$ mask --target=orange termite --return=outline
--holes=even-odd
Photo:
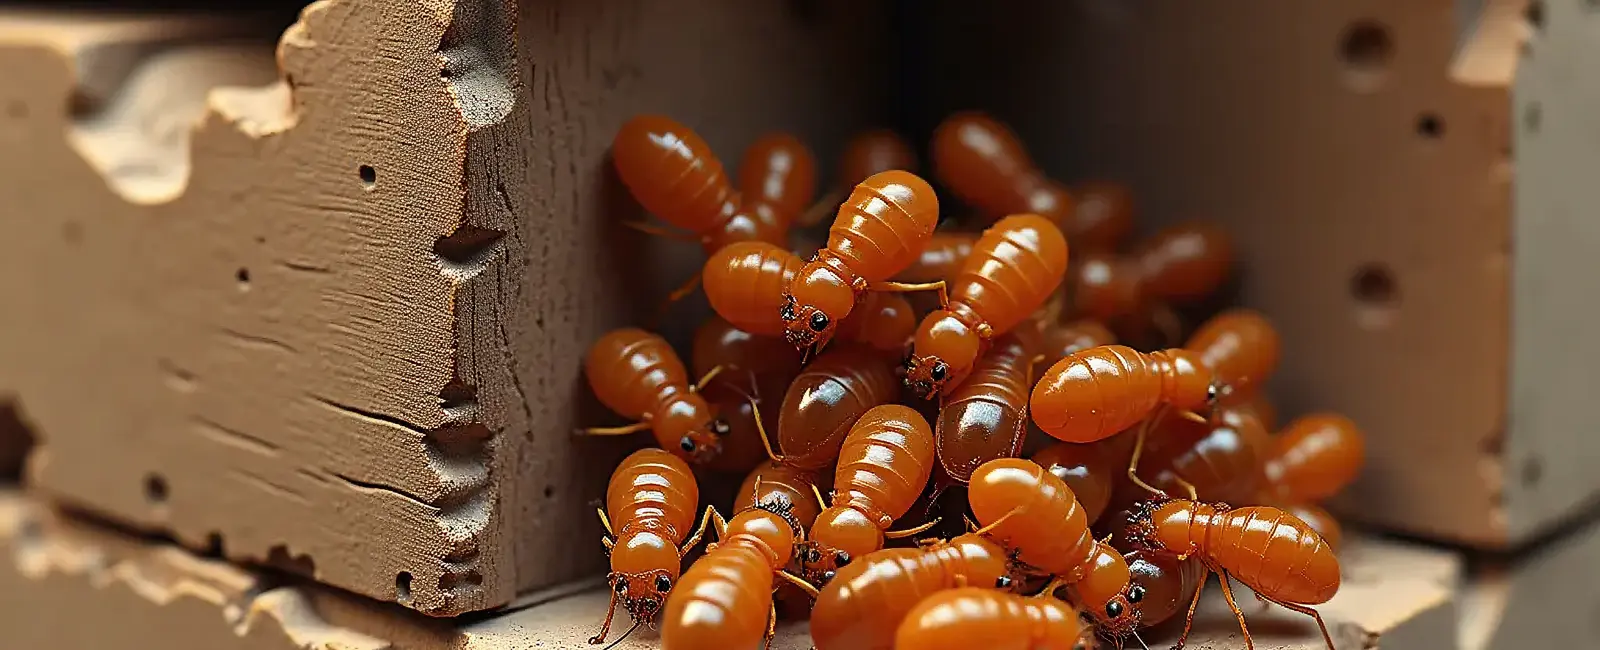
[[[683,554],[698,544],[715,511],[708,506],[699,528],[690,534],[699,500],[697,483],[689,467],[679,458],[660,449],[646,448],[635,452],[622,461],[612,475],[607,489],[606,508],[598,513],[608,535],[603,542],[610,556],[611,573],[606,578],[613,592],[601,632],[589,640],[592,645],[603,642],[608,633],[619,599],[636,624],[650,624],[678,578]]]
[[[1281,352],[1280,338],[1275,328],[1264,315],[1250,309],[1232,309],[1220,313],[1203,323],[1190,337],[1183,347],[1198,354],[1202,363],[1213,371],[1217,381],[1228,389],[1227,394],[1219,395],[1219,399],[1228,402],[1249,400],[1265,384],[1277,367]]]
[[[800,370],[800,358],[797,352],[780,338],[757,336],[736,328],[721,318],[714,316],[709,318],[696,330],[692,343],[691,370],[700,376],[718,367],[726,369],[703,389],[702,394],[729,426],[730,434],[724,438],[722,452],[706,466],[713,471],[740,474],[749,472],[767,458],[754,421],[756,414],[749,400],[752,396],[758,399],[779,399]],[[777,409],[768,409],[764,425],[776,428]]]
[[[1281,506],[1287,513],[1301,520],[1319,535],[1330,548],[1336,550],[1340,547],[1342,540],[1342,528],[1337,519],[1325,509],[1309,503],[1297,503]]]
[[[1203,366],[1195,353],[1179,349],[1143,353],[1121,345],[1109,345],[1088,349],[1063,358],[1048,369],[1033,390],[1030,401],[1034,422],[1047,434],[1064,442],[1086,443],[1104,439],[1145,419],[1160,404],[1187,411],[1202,408],[1213,401],[1220,388],[1213,383],[1212,373]]]
[[[1036,213],[1058,224],[1073,212],[1074,200],[1065,186],[1045,176],[1037,167],[1014,132],[996,119],[980,112],[966,111],[951,114],[936,128],[930,146],[930,155],[936,177],[950,191],[989,220],[1019,213]]]
[[[1031,348],[1023,332],[1014,332],[1003,337],[980,359],[968,378],[947,395],[936,420],[935,438],[942,475],[941,479],[964,485],[979,466],[991,460],[1020,455],[1027,430]]]
[[[780,500],[791,504],[790,514],[801,531],[810,530],[823,508],[814,496],[817,491],[831,489],[831,477],[826,473],[795,468],[768,458],[749,473],[741,485],[734,501],[735,511],[753,507],[759,504]]]
[[[1305,522],[1277,508],[1265,506],[1231,508],[1225,504],[1204,504],[1157,494],[1134,514],[1126,530],[1129,543],[1138,549],[1175,555],[1181,560],[1197,556],[1209,572],[1218,572],[1225,599],[1237,618],[1248,648],[1254,648],[1245,619],[1232,594],[1230,576],[1249,587],[1263,600],[1315,618],[1329,650],[1335,648],[1321,615],[1310,606],[1331,600],[1340,586],[1339,562],[1332,549]],[[1183,633],[1175,648],[1181,648],[1187,639],[1202,589],[1197,591],[1190,603]]]
[[[931,528],[936,522],[902,531],[888,531],[891,524],[908,512],[927,483],[932,471],[935,455],[933,434],[927,422],[917,411],[902,405],[887,404],[874,407],[861,416],[852,427],[843,444],[834,478],[835,489],[832,504],[824,510],[810,529],[810,548],[803,554],[804,578],[826,581],[834,569],[882,548],[886,539],[906,537]]]
[[[1154,304],[1186,304],[1208,297],[1222,285],[1231,270],[1233,259],[1232,240],[1217,227],[1203,222],[1187,222],[1174,225],[1157,232],[1126,255],[1099,252],[1087,254],[1074,266],[1068,286],[1073,295],[1076,314],[1108,322],[1131,315]]]
[[[1262,467],[1262,476],[1271,500],[1290,503],[1316,503],[1333,496],[1353,482],[1363,466],[1365,449],[1363,434],[1351,420],[1337,414],[1321,413],[1301,417],[1291,422],[1272,442],[1272,449]]]
[[[933,234],[927,246],[916,261],[893,278],[898,281],[910,283],[928,283],[938,281],[953,281],[964,265],[979,237],[977,233],[950,231],[938,231]]]
[[[816,650],[887,650],[892,646],[896,629],[906,614],[925,596],[943,590],[967,586],[1001,589],[1011,589],[1021,585],[1020,576],[1012,576],[1006,549],[984,535],[968,533],[945,541],[936,541],[914,548],[890,548],[870,553],[840,568],[822,588],[811,614],[810,631]]]
[[[1032,454],[1029,458],[1062,480],[1073,493],[1084,511],[1087,521],[1091,523],[1097,522],[1111,501],[1117,471],[1125,460],[1122,456],[1120,440],[1108,439],[1094,443],[1082,444],[1055,442]]]
[[[1042,346],[1040,350],[1040,357],[1036,362],[1048,368],[1068,356],[1096,347],[1115,344],[1116,340],[1115,334],[1103,324],[1092,320],[1080,320],[1059,325],[1046,323],[1042,331]]]
[[[1065,482],[1036,463],[1022,459],[1005,458],[986,462],[973,473],[968,489],[969,504],[975,518],[991,536],[1013,551],[1018,561],[1042,574],[1054,576],[1049,592],[1058,584],[1069,587],[1075,601],[1094,617],[1098,625],[1113,631],[1136,629],[1140,615],[1136,606],[1144,596],[1143,590],[1130,590],[1128,566],[1121,554],[1107,543],[1095,540],[1084,511]]]
[[[591,347],[585,361],[585,371],[591,388],[602,403],[618,414],[638,421],[626,426],[582,429],[578,433],[590,435],[624,435],[650,429],[661,446],[697,464],[707,463],[721,453],[722,439],[732,431],[698,391],[719,372],[715,368],[702,377],[697,385],[690,385],[684,364],[667,342],[658,335],[636,328],[622,328],[606,333]]]
[[[810,206],[816,192],[817,178],[816,160],[809,147],[792,135],[780,132],[762,135],[746,151],[738,172],[739,188],[745,202],[755,212],[771,211],[772,215],[761,218],[788,226]]]
[[[663,650],[703,650],[709,648],[752,648],[764,640],[770,642],[775,630],[776,610],[773,595],[776,577],[780,577],[814,595],[816,588],[784,570],[803,534],[790,512],[793,503],[783,499],[775,499],[741,511],[725,523],[717,522],[719,541],[688,569],[666,601],[660,639]]]
[[[1265,428],[1253,417],[1241,411],[1223,410],[1203,423],[1168,412],[1161,413],[1150,426],[1151,435],[1136,472],[1151,486],[1168,493],[1181,493],[1192,488],[1200,500],[1240,502],[1255,498],[1259,485],[1258,475],[1272,442]],[[1131,503],[1139,498],[1131,498],[1122,502]]]
[[[802,260],[787,250],[762,242],[742,242],[730,245],[711,255],[703,269],[706,296],[714,312],[738,329],[763,337],[779,337],[785,335],[785,326],[779,308],[787,309],[783,292],[806,264]],[[864,296],[861,302],[839,328],[841,339],[859,341],[877,349],[897,353],[903,349],[915,326],[914,312],[902,295],[871,293]]]
[[[995,650],[1075,650],[1081,646],[1089,629],[1079,619],[1078,612],[1065,602],[1049,597],[1026,597],[974,587],[937,592],[923,599],[906,616],[895,634],[895,647],[922,650],[968,650],[976,648]]]
[[[907,361],[905,382],[917,395],[930,398],[962,384],[994,337],[1007,333],[1039,309],[1058,288],[1068,260],[1067,242],[1056,225],[1038,214],[1018,214],[1001,219],[983,233],[953,283],[944,307],[925,316],[916,334],[912,355]]]
[[[909,143],[896,132],[886,129],[874,129],[859,133],[847,142],[839,160],[837,188],[804,215],[798,223],[803,226],[813,226],[828,214],[828,208],[835,207],[852,188],[874,174],[892,170],[915,171],[917,166],[916,155]]]
[[[1085,251],[1113,251],[1119,248],[1134,228],[1134,202],[1132,193],[1124,184],[1103,180],[1090,180],[1072,186],[1071,193],[1075,200],[1072,212],[1060,224],[1069,241],[1075,247]]]
[[[892,360],[873,350],[856,344],[836,346],[821,355],[797,376],[786,393],[779,412],[778,445],[783,463],[802,469],[821,470],[830,466],[837,460],[845,438],[856,421],[872,407],[893,402],[898,396],[898,383]]]
[[[928,242],[938,220],[938,199],[926,181],[906,171],[888,171],[875,174],[859,184],[840,208],[829,232],[828,245],[803,266],[784,294],[781,315],[789,342],[798,348],[820,350],[827,345],[839,323],[848,316],[867,290],[901,291],[943,288],[944,284],[910,285],[887,281],[915,261]]]

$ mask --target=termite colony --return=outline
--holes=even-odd
[[[1350,420],[1334,414],[1308,414],[1279,428],[1264,387],[1279,362],[1279,335],[1264,315],[1237,307],[1199,316],[1232,275],[1233,253],[1228,235],[1203,222],[1181,222],[1134,241],[1134,200],[1128,188],[1102,180],[1068,187],[1037,170],[1013,132],[992,117],[970,111],[946,118],[929,146],[931,175],[974,216],[941,222],[940,201],[907,143],[889,131],[866,132],[846,147],[835,188],[818,200],[816,164],[805,145],[782,133],[752,144],[732,181],[706,143],[687,127],[661,116],[634,117],[616,136],[612,155],[620,177],[643,208],[679,231],[638,223],[637,230],[701,242],[708,257],[698,278],[715,315],[697,329],[686,363],[664,338],[640,328],[620,328],[601,337],[589,351],[584,374],[599,401],[630,423],[579,431],[587,436],[652,432],[657,447],[638,451],[615,470],[601,513],[610,563],[611,608],[591,643],[606,643],[619,607],[668,649],[753,648],[772,639],[782,597],[799,602],[817,649],[1144,647],[1142,629],[1182,618],[1181,647],[1211,572],[1252,647],[1230,578],[1267,602],[1310,616],[1339,589],[1338,523],[1317,505],[1353,481],[1363,462],[1363,435]],[[702,504],[698,480],[718,475],[744,479],[734,503]],[[797,250],[794,233],[829,222],[826,238],[815,250]],[[694,292],[693,281],[666,298],[668,305]]]

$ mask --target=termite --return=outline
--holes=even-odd
[[[944,307],[925,316],[915,336],[912,356],[907,360],[905,382],[918,395],[930,398],[962,384],[994,337],[1009,332],[1042,306],[1058,287],[1068,262],[1067,243],[1056,224],[1036,214],[1018,214],[1003,218],[984,232],[952,284]]]
[[[621,328],[604,334],[590,349],[585,361],[585,372],[594,394],[606,407],[620,415],[637,421],[630,425],[581,429],[578,433],[589,435],[627,435],[650,428],[660,446],[697,464],[705,464],[717,456],[722,448],[722,439],[732,431],[698,391],[719,372],[716,368],[702,376],[697,385],[691,385],[682,361],[665,340],[658,335],[636,328]]]
[[[1188,412],[1207,406],[1215,400],[1220,388],[1194,352],[1174,349],[1145,353],[1120,345],[1108,345],[1088,349],[1063,358],[1048,369],[1033,390],[1030,404],[1034,421],[1046,434],[1066,442],[1085,443],[1100,440],[1126,429],[1150,415],[1157,406],[1163,404]]]
[[[1085,251],[1116,251],[1134,229],[1134,199],[1128,187],[1122,184],[1105,180],[1091,180],[1074,184],[1070,191],[1075,200],[1072,213],[1060,222],[1064,233],[1075,248]]]
[[[938,201],[931,186],[912,173],[897,170],[877,173],[860,183],[839,209],[829,232],[828,245],[806,263],[784,293],[780,312],[789,342],[800,349],[821,350],[828,344],[840,322],[849,315],[867,290],[901,291],[944,288],[942,281],[925,285],[910,285],[887,280],[915,261],[927,244],[938,221]]]
[[[779,412],[778,445],[784,463],[798,468],[816,471],[829,467],[837,460],[845,438],[853,424],[872,407],[893,402],[898,396],[898,382],[891,359],[866,347],[855,344],[838,345],[822,354],[795,378],[785,395]]]
[[[1078,612],[1066,603],[1051,597],[1027,597],[981,588],[969,587],[937,592],[923,599],[907,614],[895,634],[895,647],[922,650],[970,650],[976,648],[995,650],[1077,650],[1086,640],[1087,632],[1093,631],[1080,621]]]
[[[763,503],[781,500],[791,504],[789,513],[801,531],[810,530],[822,510],[822,506],[815,497],[816,492],[831,489],[831,476],[821,472],[796,468],[785,464],[778,460],[766,459],[747,475],[740,487],[734,502],[735,511],[750,508]]]
[[[1073,211],[1074,200],[1066,187],[1044,175],[1037,167],[1014,132],[1008,127],[988,115],[973,110],[951,114],[935,129],[930,146],[930,155],[935,175],[942,184],[965,203],[991,221],[1011,214],[1036,213],[1059,224]]]
[[[797,219],[810,206],[816,192],[817,178],[817,164],[810,148],[793,135],[777,132],[761,136],[746,150],[738,172],[739,188],[745,203],[751,211],[772,213],[761,217],[786,227]]]
[[[941,479],[964,485],[979,466],[991,460],[1020,455],[1027,431],[1031,358],[1031,348],[1023,332],[1014,332],[1003,337],[980,359],[967,380],[955,388],[946,398],[938,413],[935,432],[937,455],[942,471]]]
[[[1291,422],[1272,442],[1272,449],[1262,467],[1262,476],[1271,500],[1289,503],[1316,503],[1333,496],[1353,482],[1360,472],[1364,462],[1365,446],[1363,432],[1348,418],[1333,413],[1319,413],[1301,417]]]
[[[944,541],[926,543],[916,548],[890,548],[870,553],[842,567],[822,586],[810,618],[810,631],[816,650],[886,650],[892,647],[896,628],[923,595],[965,586],[1013,590],[1021,586],[1021,577],[1012,573],[1006,549],[985,535],[969,533]]]
[[[718,541],[686,571],[666,601],[660,639],[663,650],[703,650],[709,648],[751,648],[765,639],[769,644],[775,632],[776,610],[773,595],[775,579],[780,577],[815,596],[816,588],[784,570],[803,534],[790,513],[791,503],[782,499],[775,499],[741,511],[725,523],[717,522]]]
[[[611,571],[607,578],[611,591],[610,603],[601,631],[588,641],[592,644],[602,643],[608,634],[619,601],[637,624],[649,625],[677,581],[683,556],[700,541],[715,512],[708,506],[698,529],[691,534],[699,499],[697,483],[689,467],[679,458],[660,449],[646,448],[635,452],[622,461],[612,475],[607,489],[606,508],[598,512],[608,536],[602,540],[610,556]]]
[[[1141,605],[1141,626],[1147,628],[1163,623],[1179,613],[1201,587],[1207,575],[1204,564],[1195,558],[1181,560],[1172,555],[1135,550],[1124,554],[1129,565],[1133,584],[1144,589],[1145,595]],[[1113,638],[1119,643],[1124,643],[1126,638]]]
[[[906,296],[900,293],[872,292],[865,295],[862,301],[840,325],[836,336],[843,340],[859,342],[877,350],[898,357],[906,348],[917,326],[917,315]]]
[[[828,214],[828,208],[835,207],[852,188],[874,174],[892,170],[916,171],[917,163],[915,153],[909,143],[896,132],[886,129],[873,129],[859,133],[847,142],[839,160],[837,189],[819,202],[800,219],[799,225],[808,227],[815,225]]]
[[[1342,527],[1336,518],[1326,510],[1316,505],[1309,503],[1293,503],[1281,507],[1289,514],[1301,520],[1319,535],[1330,548],[1336,550],[1340,547],[1342,540]]]
[[[970,255],[979,236],[975,233],[952,231],[937,231],[932,236],[927,246],[916,261],[894,277],[895,280],[908,283],[926,283],[938,281],[953,281]]]
[[[706,466],[713,471],[740,474],[748,473],[766,457],[754,420],[756,414],[749,401],[750,397],[775,400],[781,397],[800,370],[800,358],[797,352],[780,338],[756,336],[735,327],[719,317],[709,317],[696,331],[692,342],[691,370],[700,376],[718,367],[726,369],[705,387],[702,394],[729,426],[730,434],[724,438],[722,452]],[[769,409],[764,424],[776,428],[777,409]]]
[[[1218,398],[1230,402],[1250,399],[1269,378],[1277,367],[1281,352],[1281,343],[1277,330],[1264,315],[1250,309],[1232,309],[1217,314],[1202,324],[1190,337],[1183,347],[1198,354],[1202,363],[1213,371],[1218,382],[1227,387],[1228,393]]]
[[[1242,401],[1235,399],[1223,404],[1218,404],[1219,408],[1238,411],[1253,416],[1270,432],[1278,429],[1278,410],[1265,391],[1257,390],[1254,395],[1249,397]]]
[[[933,434],[926,420],[915,410],[902,405],[886,404],[873,407],[859,418],[845,438],[835,473],[833,500],[810,529],[809,542],[812,548],[803,554],[804,577],[814,580],[822,579],[836,569],[883,547],[885,540],[910,536],[931,528],[932,523],[900,531],[888,531],[893,522],[907,513],[927,483],[931,473],[935,456]]]
[[[1340,585],[1339,562],[1332,549],[1307,523],[1277,508],[1265,506],[1233,508],[1221,503],[1208,504],[1156,494],[1135,512],[1126,529],[1127,541],[1137,549],[1174,555],[1180,560],[1196,557],[1203,562],[1208,572],[1217,572],[1226,601],[1237,618],[1248,648],[1254,648],[1246,621],[1233,596],[1229,578],[1235,578],[1255,592],[1263,600],[1315,618],[1329,650],[1335,650],[1326,625],[1313,606],[1333,598]],[[1174,647],[1182,648],[1188,636],[1202,589],[1191,600],[1182,636]]]
[[[1212,295],[1227,278],[1232,266],[1233,254],[1231,239],[1215,226],[1201,222],[1184,222],[1162,229],[1138,245],[1127,255],[1099,252],[1085,254],[1073,268],[1068,287],[1073,294],[1075,313],[1106,322],[1128,317],[1156,304],[1188,304]]]
[[[1092,320],[1079,320],[1070,323],[1062,324],[1045,323],[1042,329],[1042,344],[1039,357],[1036,362],[1048,368],[1068,356],[1096,347],[1115,344],[1116,340],[1115,334],[1103,324]]]
[[[1145,595],[1142,589],[1131,589],[1129,569],[1122,555],[1110,545],[1094,538],[1083,508],[1063,481],[1036,463],[1022,459],[1006,458],[986,462],[973,473],[968,489],[969,504],[974,517],[991,536],[1013,551],[1019,563],[1039,573],[1054,576],[1049,591],[1057,584],[1070,588],[1074,601],[1095,618],[1098,625],[1112,630],[1135,629],[1140,619],[1137,605]]]
[[[1272,443],[1269,433],[1254,417],[1240,411],[1223,410],[1202,423],[1167,411],[1157,415],[1149,430],[1151,435],[1145,447],[1138,474],[1151,486],[1168,493],[1179,493],[1192,487],[1200,500],[1242,502],[1255,498],[1259,485],[1258,475]],[[1138,497],[1122,501],[1130,503]]]
[[[1084,511],[1087,522],[1097,522],[1111,502],[1117,472],[1125,461],[1123,447],[1115,437],[1093,443],[1083,444],[1055,442],[1032,454],[1029,458],[1062,480],[1073,493]]]

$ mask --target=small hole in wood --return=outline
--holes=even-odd
[[[1340,58],[1344,63],[1352,83],[1362,90],[1373,89],[1381,79],[1393,57],[1394,45],[1389,29],[1383,24],[1370,20],[1359,20],[1345,29],[1340,40]]]
[[[66,243],[75,245],[81,243],[83,236],[83,229],[78,223],[69,221],[63,224],[61,230],[61,234],[63,239]]]
[[[1539,132],[1542,125],[1542,105],[1537,102],[1531,102],[1524,108],[1523,115],[1523,124],[1525,131],[1531,134]]]
[[[158,505],[163,504],[167,501],[169,494],[169,488],[165,479],[160,474],[150,474],[146,476],[144,483],[144,490],[146,498],[149,503]]]
[[[1524,461],[1521,470],[1521,482],[1526,487],[1535,487],[1542,479],[1542,462],[1537,458],[1530,458]]]
[[[1545,25],[1545,8],[1542,0],[1534,0],[1528,4],[1525,10],[1525,18],[1530,27],[1536,30],[1542,30]]]
[[[235,276],[237,281],[240,285],[241,290],[247,289],[251,279],[250,271],[246,268],[239,268],[236,272]]]
[[[361,165],[358,170],[359,176],[365,187],[370,189],[375,185],[376,179],[376,171],[372,166],[366,165]]]
[[[1435,139],[1442,137],[1445,127],[1442,118],[1432,112],[1419,115],[1417,119],[1416,128],[1417,133],[1424,138]]]
[[[395,581],[397,600],[402,603],[410,602],[412,596],[411,593],[412,574],[408,572],[401,572],[397,574]]]
[[[543,490],[543,494],[545,498],[551,498],[555,495],[555,490],[553,486],[546,485]]]
[[[1351,281],[1351,291],[1357,301],[1370,305],[1389,305],[1396,299],[1397,290],[1391,272],[1384,266],[1380,264],[1369,264],[1357,270]]]

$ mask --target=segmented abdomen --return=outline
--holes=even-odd
[[[983,233],[953,284],[950,299],[971,306],[997,334],[1008,331],[1039,308],[1057,289],[1067,268],[1068,256],[1067,242],[1055,224],[1039,215],[1021,214],[1005,217]]]
[[[927,483],[931,473],[935,452],[932,432],[922,415],[908,407],[890,404],[874,407],[862,416],[852,428],[842,447],[835,476],[836,502],[843,501],[847,494],[851,500],[860,499],[896,519],[907,512]]]
[[[1032,473],[1042,488],[1031,491],[1027,502],[1017,504],[1025,509],[1023,513],[1011,518],[994,529],[995,536],[1011,540],[1011,546],[1019,550],[1021,561],[1052,574],[1068,574],[1079,568],[1087,568],[1098,549],[1085,512],[1065,483],[1035,463],[1020,465]]]
[[[1018,337],[1008,336],[1000,339],[978,362],[967,379],[950,393],[939,413],[936,436],[939,461],[948,476],[961,483],[966,483],[975,469],[983,463],[993,459],[1019,455],[1025,437],[1029,399],[1027,381],[1028,361],[1026,350]]]
[[[923,597],[954,586],[954,573],[944,569],[935,555],[917,548],[896,548],[877,551],[840,569],[818,599],[812,610],[810,629],[816,650],[876,650],[891,648],[895,629],[906,613]]]
[[[784,328],[779,312],[783,302],[782,296],[804,263],[800,259],[782,248],[763,242],[739,242],[724,247],[710,257],[703,268],[702,280],[707,298],[716,313],[735,327],[748,333],[773,337],[783,336]]]
[[[682,459],[658,448],[644,448],[625,458],[612,475],[607,490],[607,514],[619,535],[631,522],[658,519],[670,527],[675,535],[674,542],[681,542],[687,537],[694,523],[698,501],[698,486],[690,468]]]
[[[916,648],[920,650],[966,650],[974,648],[986,648],[994,650],[1071,650],[1080,643],[1083,627],[1076,610],[1064,602],[1051,598],[1026,598],[1012,594],[977,588],[965,588],[940,592],[926,598],[907,614],[895,635],[895,648]]]
[[[905,269],[918,257],[930,238],[938,221],[939,211],[937,197],[926,181],[909,172],[892,170],[875,174],[858,185],[841,207],[829,231],[828,248],[845,261],[852,271],[869,282],[883,281]]]
[[[911,283],[924,283],[942,280],[953,281],[970,255],[977,240],[977,234],[961,232],[935,232],[922,252],[914,262],[903,271],[894,276],[895,280]]]
[[[1090,349],[1064,358],[1047,371],[1033,390],[1030,405],[1035,423],[1047,434],[1067,442],[1087,443],[1106,438],[1135,424],[1148,415],[1163,397],[1163,377],[1145,355],[1122,345],[1110,345]]]
[[[816,191],[817,177],[816,162],[809,148],[794,135],[775,131],[760,137],[747,148],[738,171],[739,187],[745,201],[766,203],[778,211],[782,223],[787,223],[807,209]]]
[[[664,221],[697,233],[709,232],[730,214],[724,210],[732,196],[732,189],[720,162],[703,139],[687,126],[660,115],[638,115],[624,124],[614,138],[612,149],[613,162],[620,178],[643,207]]]
[[[658,335],[636,328],[621,328],[607,333],[594,343],[586,357],[585,370],[590,384],[597,398],[607,407],[623,417],[636,420],[641,419],[670,397],[688,389],[687,371],[681,360],[666,341]]]
[[[692,564],[667,600],[661,633],[661,647],[665,650],[698,650],[725,648],[753,648],[764,638],[770,609],[774,577],[774,571],[762,551],[735,540],[717,547]]]
[[[1339,563],[1331,548],[1304,522],[1274,507],[1257,506],[1235,509],[1212,519],[1214,528],[1207,536],[1208,551],[1215,561],[1233,576],[1265,597],[1297,604],[1314,605],[1326,602],[1336,593],[1340,584]]]
[[[827,467],[837,459],[845,436],[858,418],[872,407],[898,399],[899,382],[889,361],[879,353],[863,347],[836,343],[796,378],[785,395],[779,419],[779,444],[788,463],[800,468],[818,470]]]

